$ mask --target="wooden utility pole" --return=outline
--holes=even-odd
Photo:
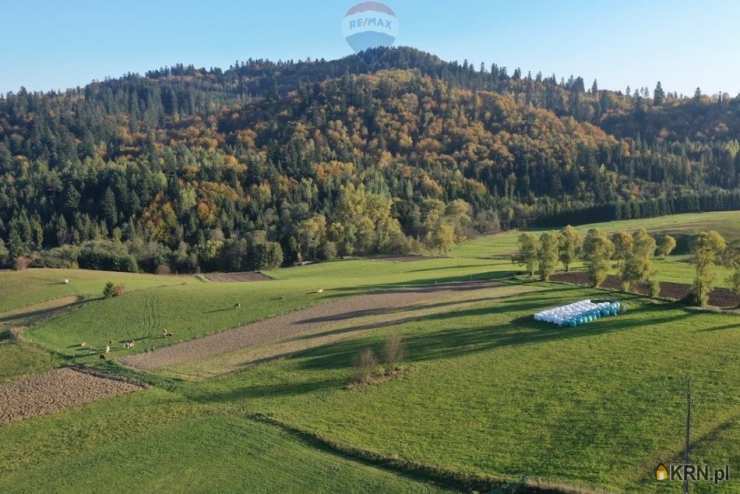
[[[685,494],[689,494],[689,482],[686,473],[686,467],[689,465],[690,459],[691,424],[691,410],[692,406],[691,387],[691,379],[689,376],[687,386],[687,406],[685,438],[684,472],[683,493]]]

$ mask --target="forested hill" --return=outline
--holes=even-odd
[[[62,93],[15,93],[0,99],[0,264],[35,253],[34,262],[47,265],[75,264],[101,268],[191,271],[197,269],[242,270],[333,256],[444,249],[471,233],[531,224],[636,217],[695,210],[740,208],[740,145],[740,98],[695,96],[686,99],[657,89],[626,94],[600,90],[595,82],[588,90],[581,77],[562,80],[491,67],[449,63],[413,49],[377,49],[340,60],[272,63],[265,61],[239,62],[226,71],[179,66],[97,83]]]

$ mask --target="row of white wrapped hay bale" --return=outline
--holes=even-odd
[[[544,322],[560,326],[575,327],[592,322],[605,317],[613,317],[618,315],[622,312],[623,308],[622,304],[617,301],[601,302],[595,303],[590,300],[584,300],[572,304],[547,310],[537,313],[534,317],[536,321]]]

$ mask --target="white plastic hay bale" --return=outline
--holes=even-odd
[[[568,305],[552,308],[535,314],[535,320],[555,324],[559,326],[574,326],[595,321],[603,317],[611,317],[619,314],[621,305],[619,302],[607,302],[595,303],[590,300],[583,300]]]

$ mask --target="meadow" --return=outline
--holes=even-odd
[[[496,304],[485,303],[459,312],[433,316],[343,344],[311,350],[292,359],[200,385],[194,397],[202,401],[225,400],[346,444],[359,445],[388,457],[397,456],[455,471],[516,479],[520,475],[579,486],[609,488],[615,491],[650,489],[654,465],[680,457],[685,406],[683,395],[687,375],[692,377],[696,391],[696,437],[706,437],[725,427],[712,440],[712,453],[725,452],[724,462],[738,463],[734,442],[739,415],[740,365],[735,357],[740,338],[735,316],[689,314],[683,309],[631,300],[629,315],[568,332],[531,322],[528,317],[534,310],[592,295],[589,291],[544,287],[540,292],[517,296]],[[352,361],[362,348],[381,348],[383,336],[398,331],[405,336],[410,369],[402,379],[361,391],[345,389],[352,372]]]
[[[150,383],[148,390],[0,427],[0,492],[93,492],[103,485],[112,492],[145,491],[431,492],[468,488],[478,482],[542,485],[573,492],[677,492],[679,485],[654,482],[655,465],[679,460],[683,450],[687,379],[691,377],[694,403],[692,461],[740,469],[740,315],[689,310],[678,304],[624,294],[524,279],[508,257],[516,248],[517,231],[473,240],[455,248],[449,257],[406,262],[395,260],[347,260],[268,272],[274,281],[235,284],[206,282],[190,277],[161,277],[76,271],[0,273],[0,293],[12,295],[0,304],[10,310],[74,293],[85,300],[59,315],[33,323],[20,340],[0,342],[0,381],[70,363],[84,363]],[[111,340],[138,339],[135,350],[115,349],[113,358],[199,337],[302,308],[357,295],[468,280],[494,280],[499,284],[470,296],[461,294],[397,311],[375,312],[360,320],[367,328],[326,344],[293,346],[291,355],[258,365],[234,366],[245,355],[234,352],[180,369],[145,374],[97,360],[97,352],[79,349],[83,340],[96,350]],[[532,321],[536,311],[583,298],[621,299],[630,310],[622,316],[564,330]],[[387,382],[350,387],[356,355],[368,348],[380,355],[387,336],[402,334],[405,350],[401,374]],[[707,224],[733,239],[740,235],[740,213],[709,213],[600,225],[611,230],[645,227],[655,232],[690,231]],[[692,269],[680,255],[657,262],[662,279],[691,283]],[[112,299],[97,298],[106,280],[127,284],[126,295]],[[717,485],[696,483],[691,492],[740,492],[740,482]],[[352,320],[306,339],[321,338],[357,324]],[[12,284],[30,294],[27,303],[8,286]],[[60,287],[50,282],[67,276],[73,283]],[[172,341],[159,337],[163,328],[175,333]]]
[[[95,298],[101,296],[104,283],[109,281],[117,285],[123,285],[130,291],[146,288],[175,286],[193,284],[199,282],[190,276],[151,276],[127,273],[102,273],[93,271],[77,270],[34,269],[27,272],[0,271],[0,315],[13,310],[65,297],[76,296],[86,298]],[[65,284],[65,280],[70,280],[69,284]]]
[[[0,451],[0,491],[7,493],[46,492],[72,493],[105,491],[113,493],[144,492],[274,492],[353,492],[359,489],[378,492],[444,492],[444,490],[366,465],[311,447],[280,430],[245,418],[238,410],[219,406],[192,405],[176,394],[154,389],[132,395],[95,403],[87,407],[39,420],[35,419],[7,427],[2,431],[4,446]]]

